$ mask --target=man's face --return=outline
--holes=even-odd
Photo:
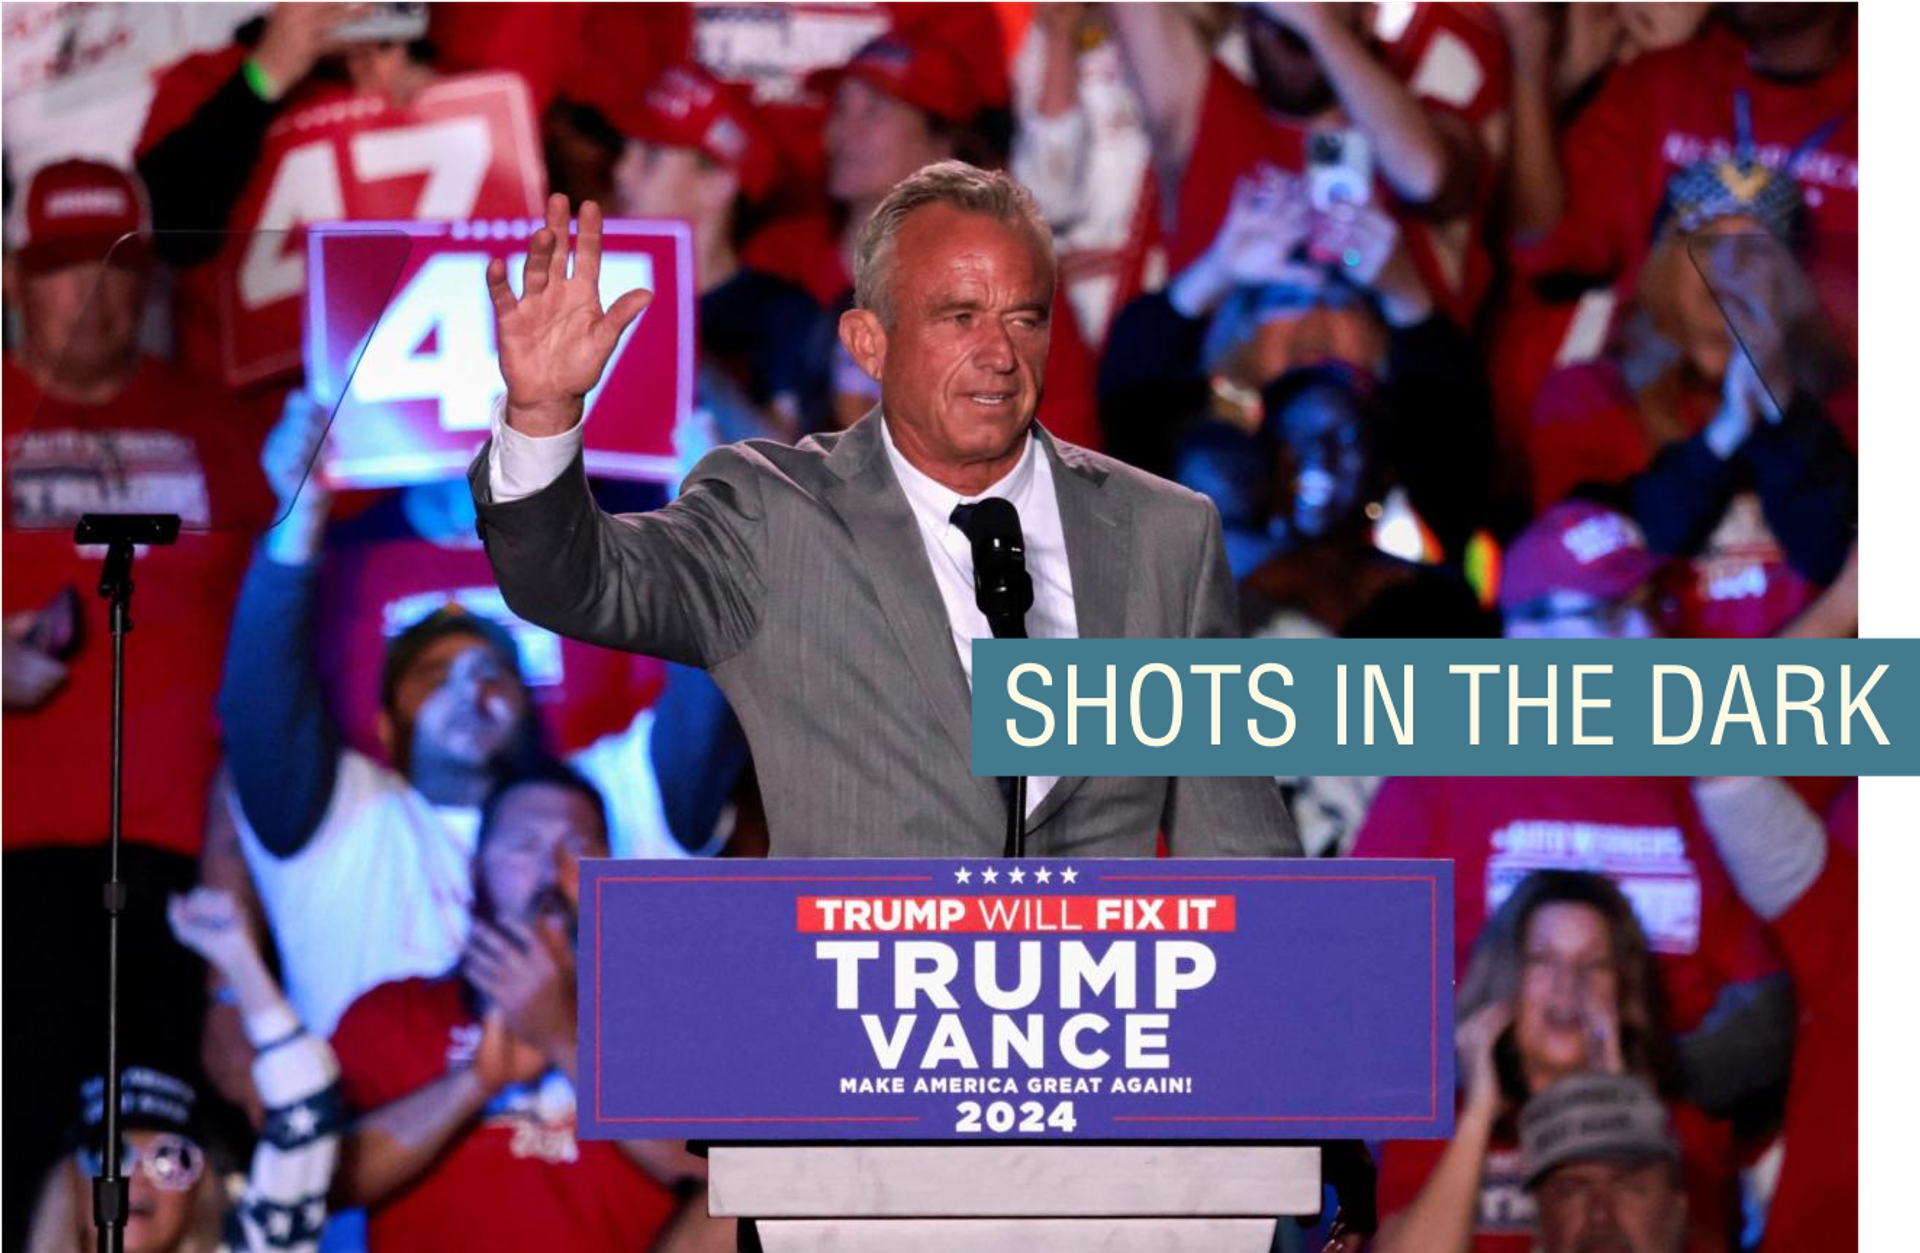
[[[671,147],[630,139],[613,171],[617,211],[624,216],[669,218],[701,223],[730,205],[737,187],[730,173],[704,160],[695,148]]]
[[[1537,1188],[1539,1243],[1542,1253],[1679,1253],[1683,1245],[1687,1205],[1671,1164],[1657,1161],[1637,1164],[1573,1163],[1555,1170]]]
[[[479,881],[498,918],[516,920],[531,925],[549,914],[570,922],[578,911],[579,859],[606,856],[607,835],[596,807],[577,789],[547,783],[530,783],[514,788],[498,802],[479,854]]]
[[[89,386],[122,369],[135,353],[141,306],[145,289],[145,274],[143,269],[101,262],[70,266],[28,274],[24,277],[24,331],[29,355],[58,382],[77,388]]]
[[[935,203],[911,213],[896,235],[887,278],[894,324],[885,327],[873,313],[859,309],[847,315],[866,335],[842,327],[854,357],[882,386],[882,403],[895,441],[916,464],[962,471],[1003,460],[1019,448],[1040,402],[1048,351],[1053,275],[1046,251],[1025,226]]]
[[[452,633],[435,640],[411,664],[396,686],[393,714],[400,726],[411,729],[411,769],[430,762],[480,770],[500,756],[524,733],[529,704],[527,692],[511,668],[487,642],[473,636]]]
[[[1365,505],[1367,457],[1365,422],[1348,396],[1336,387],[1311,387],[1289,402],[1280,419],[1292,489],[1290,524],[1303,536],[1319,538],[1335,530]]]
[[[828,158],[828,194],[842,204],[878,200],[895,184],[923,166],[951,155],[951,145],[934,133],[924,112],[850,75],[838,87],[823,138]]]

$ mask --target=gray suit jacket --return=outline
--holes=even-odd
[[[644,515],[608,516],[592,501],[580,459],[546,489],[518,501],[491,503],[485,446],[469,470],[483,538],[506,602],[518,615],[569,637],[707,667],[730,700],[750,739],[776,856],[1000,856],[1006,809],[995,779],[970,774],[970,693],[917,525],[885,451],[877,412],[844,433],[815,436],[793,446],[755,440],[716,449],[695,467],[674,503]],[[1080,633],[1085,637],[1219,637],[1238,633],[1216,510],[1204,497],[1040,432],[1058,493]],[[1175,852],[1187,856],[1298,856],[1300,845],[1272,780],[1259,778],[1067,778],[1058,781],[1028,822],[1033,855],[1149,857],[1163,828]]]

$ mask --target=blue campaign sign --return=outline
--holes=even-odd
[[[1114,1140],[1442,1138],[1452,1133],[1452,865],[1444,861],[941,860],[598,861],[585,863],[580,940],[580,1134],[593,1138],[740,1140]]]

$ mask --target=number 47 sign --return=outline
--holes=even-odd
[[[504,392],[485,271],[492,258],[506,259],[511,287],[519,293],[529,238],[542,224],[532,218],[447,222],[359,223],[317,226],[308,233],[308,301],[305,352],[308,383],[321,403],[336,407],[325,474],[333,484],[348,487],[392,487],[461,475],[488,430],[490,409]],[[587,397],[586,465],[590,474],[666,482],[678,474],[673,432],[692,404],[694,315],[689,230],[680,222],[613,220],[606,222],[600,285],[603,304],[641,286],[655,293],[651,305],[623,336],[599,386]]]

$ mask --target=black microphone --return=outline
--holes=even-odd
[[[963,505],[955,509],[955,522],[970,539],[973,557],[976,602],[996,638],[1026,638],[1025,615],[1034,602],[1033,585],[1025,564],[1023,534],[1017,509],[1006,499],[988,497],[971,506]]]
[[[969,538],[972,550],[977,607],[986,618],[995,638],[1027,638],[1024,616],[1034,601],[1032,581],[1025,565],[1023,533],[1016,507],[1004,499],[990,497],[970,505],[956,506],[950,520]],[[1004,857],[1025,857],[1027,779],[1023,776],[1000,781],[1008,816]]]

